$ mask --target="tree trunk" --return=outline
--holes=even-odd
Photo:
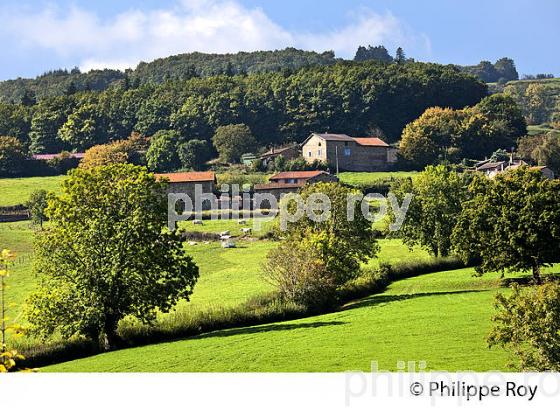
[[[102,349],[106,351],[112,350],[119,347],[121,340],[117,333],[117,328],[119,320],[118,316],[114,315],[107,315],[105,320],[104,327],[104,333],[102,341]]]
[[[532,270],[533,276],[535,283],[535,284],[540,285],[542,284],[542,279],[540,271],[540,266],[536,260],[533,263]]]

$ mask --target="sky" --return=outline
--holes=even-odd
[[[51,69],[78,67],[85,71],[96,68],[134,68],[139,62],[181,53],[196,51],[218,53],[272,49],[291,47],[317,51],[334,50],[337,57],[352,58],[358,45],[385,45],[393,55],[396,47],[403,47],[407,56],[422,61],[468,65],[484,60],[494,61],[505,56],[513,58],[520,74],[550,73],[560,76],[560,23],[560,1],[556,0],[300,0],[265,1],[261,0],[99,0],[95,1],[73,0],[48,1],[42,0],[1,0],[0,5],[0,48],[3,62],[0,66],[0,80],[22,77],[33,77]]]

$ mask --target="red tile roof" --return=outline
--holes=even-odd
[[[307,179],[323,174],[328,174],[324,171],[320,171],[317,170],[313,171],[297,171],[281,172],[270,177],[269,180],[272,181],[282,179]]]
[[[389,145],[379,138],[375,137],[368,137],[364,138],[353,138],[359,145],[366,146],[368,146],[389,147]]]
[[[193,182],[200,182],[215,181],[215,173],[210,171],[206,172],[183,172],[160,174],[155,174],[156,179],[168,179],[170,183]]]

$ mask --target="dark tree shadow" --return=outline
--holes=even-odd
[[[318,322],[295,324],[273,324],[250,327],[238,328],[216,331],[193,337],[191,339],[199,339],[215,337],[227,337],[236,335],[251,334],[266,332],[281,331],[299,329],[309,329],[330,326],[336,326],[346,324],[346,322],[338,321],[330,321],[328,322]]]
[[[435,296],[446,296],[482,292],[487,291],[487,289],[482,289],[480,290],[466,290],[454,291],[430,292],[409,294],[387,295],[374,295],[365,299],[344,307],[344,310],[357,309],[355,308],[378,306],[385,305],[389,303],[424,297]]]

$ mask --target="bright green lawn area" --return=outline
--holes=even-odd
[[[253,228],[253,236],[260,236],[267,232],[272,226],[273,218],[267,217],[262,218],[248,219],[247,220],[246,224],[240,225],[237,219],[226,219],[204,220],[202,225],[195,224],[191,221],[178,222],[178,226],[188,231],[213,233],[218,234],[225,231],[230,231],[230,234],[234,236],[241,236],[242,234],[241,229],[246,228]]]
[[[270,249],[277,245],[274,241],[250,240],[237,240],[237,248],[223,249],[218,241],[207,244],[200,243],[194,246],[186,245],[186,252],[192,255],[200,270],[200,276],[190,302],[181,301],[173,311],[159,318],[166,323],[172,323],[198,311],[224,307],[226,308],[238,305],[250,298],[271,291],[271,287],[262,277],[261,265]],[[33,230],[28,222],[0,223],[0,247],[12,249],[18,253],[18,260],[8,281],[10,287],[7,292],[9,304],[16,304],[8,308],[8,315],[22,325],[21,313],[23,304],[34,288],[37,280],[31,269]],[[374,259],[370,262],[374,267],[379,261],[392,262],[414,259],[426,259],[430,257],[426,252],[416,249],[411,253],[399,240],[391,239],[380,239],[381,251],[378,259]],[[204,229],[214,233],[232,227],[239,228],[235,221],[205,221]],[[17,341],[23,345],[32,344],[33,340],[21,339]],[[250,220],[247,226],[252,226]]]
[[[117,351],[48,367],[43,371],[145,371],[196,372],[205,371],[224,372],[323,371],[370,370],[372,361],[377,361],[380,370],[397,370],[398,361],[426,361],[427,370],[467,371],[506,370],[507,353],[499,349],[488,350],[485,339],[491,327],[492,303],[498,288],[498,275],[488,275],[482,278],[473,277],[471,268],[430,274],[395,282],[382,294],[371,296],[347,306],[339,312],[298,320],[244,328],[219,331],[179,341]],[[154,356],[158,358],[156,367],[153,361]]]
[[[8,303],[7,314],[10,319],[9,322],[15,321],[19,324],[22,310],[22,303],[35,287],[36,279],[31,270],[33,232],[28,221],[21,222],[0,223],[0,249],[9,249],[17,253],[17,258],[14,266],[9,268],[9,276],[6,280],[7,287],[6,292],[6,299]]]
[[[28,200],[31,193],[35,190],[41,189],[58,192],[60,188],[60,183],[65,178],[65,174],[60,176],[33,177],[21,178],[0,178],[0,206],[10,206],[24,204]]]
[[[340,181],[349,185],[358,186],[371,184],[385,180],[397,179],[398,178],[415,177],[418,173],[413,171],[409,172],[401,171],[395,172],[342,172],[338,174]]]

